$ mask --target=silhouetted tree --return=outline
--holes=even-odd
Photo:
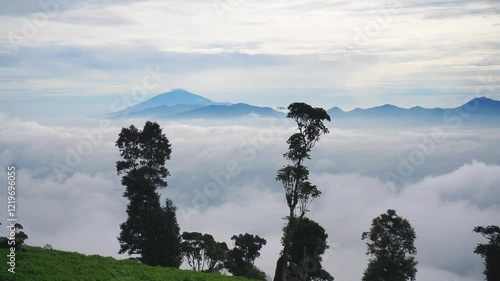
[[[208,241],[210,242],[206,244],[206,255],[208,259],[208,269],[204,272],[216,272],[220,271],[224,269],[224,264],[227,258],[228,252],[229,250],[227,244],[224,242],[217,242],[213,239]]]
[[[416,238],[416,234],[409,221],[397,215],[395,211],[390,209],[385,213],[374,219],[373,219],[370,231],[362,233],[362,240],[369,239],[367,255],[371,256],[369,260],[368,268],[364,271],[363,281],[377,281],[381,280],[388,281],[397,281],[414,280],[417,272],[417,262],[415,258],[417,251],[414,244]]]
[[[177,221],[176,212],[177,209],[171,200],[167,198],[162,211],[158,216],[163,219],[157,225],[159,231],[154,231],[160,234],[160,235],[156,237],[156,243],[151,243],[151,245],[156,245],[156,249],[151,249],[158,252],[155,256],[160,257],[158,264],[160,265],[179,268],[182,263],[181,241],[180,228]]]
[[[311,107],[310,105],[303,103],[294,103],[288,106],[289,112],[286,117],[295,120],[298,128],[298,132],[294,134],[286,141],[289,146],[288,152],[284,154],[284,158],[290,161],[291,163],[278,171],[276,180],[282,183],[285,189],[286,200],[289,208],[288,225],[283,236],[283,249],[280,257],[277,262],[274,280],[277,281],[286,280],[286,269],[290,261],[290,250],[293,246],[292,238],[297,226],[294,223],[297,216],[301,218],[305,215],[313,199],[319,197],[321,193],[316,186],[310,183],[309,178],[309,172],[304,163],[305,159],[310,159],[310,154],[311,150],[319,140],[321,135],[329,133],[328,128],[324,125],[323,121],[331,121],[330,117],[324,109]]]
[[[496,281],[500,280],[500,227],[492,225],[486,227],[480,226],[474,227],[474,232],[482,234],[488,240],[488,244],[479,244],[475,249],[474,253],[478,254],[484,259],[485,269],[484,273],[487,281]]]
[[[167,186],[165,179],[170,174],[165,165],[166,160],[170,159],[171,145],[158,124],[147,120],[142,131],[132,125],[128,128],[123,128],[116,143],[122,160],[116,162],[117,174],[123,174],[122,183],[126,188],[124,195],[129,201],[127,208],[128,219],[120,226],[121,232],[118,238],[121,248],[119,253],[138,254],[142,262],[149,265],[157,265],[175,267],[180,267],[180,252],[178,248],[178,240],[179,231],[175,217],[175,208],[168,199],[167,206],[162,208],[159,200],[160,196],[156,190]]]
[[[15,236],[13,240],[8,239],[10,238],[4,237],[0,237],[0,248],[9,248],[14,247],[15,249],[19,249],[24,243],[28,238],[28,236],[21,230],[23,230],[23,226],[19,223],[15,223],[13,227],[14,229]]]
[[[263,238],[246,233],[244,234],[235,235],[231,238],[234,242],[234,248],[229,251],[227,260],[225,266],[229,272],[236,276],[240,276],[253,279],[266,280],[266,274],[263,272],[254,265],[255,260],[260,256],[260,249],[268,242]]]
[[[181,235],[183,240],[181,244],[182,253],[186,261],[191,268],[196,271],[213,272],[221,271],[224,267],[224,262],[225,262],[228,250],[227,244],[223,242],[216,242],[212,235],[195,232],[185,232]]]
[[[323,268],[321,262],[323,261],[322,256],[329,247],[327,243],[328,235],[323,227],[316,222],[306,217],[302,218],[295,218],[297,227],[293,235],[292,240],[293,244],[290,253],[291,254],[290,258],[291,262],[288,266],[287,277],[286,275],[287,280],[302,280],[311,281],[315,280],[320,281],[331,281],[335,279]]]
[[[15,223],[14,227],[15,229],[15,248],[18,249],[21,247],[28,238],[28,237],[22,230],[24,229],[22,225],[18,223]]]

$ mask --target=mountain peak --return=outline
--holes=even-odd
[[[340,108],[338,106],[334,106],[334,107],[328,110],[328,112],[334,112],[338,113],[336,112],[343,112],[341,113],[345,112]]]
[[[169,92],[185,92],[189,93],[188,91],[182,88],[174,88]]]
[[[224,103],[214,102],[211,100],[183,89],[179,88],[175,88],[170,91],[155,96],[141,103],[137,104],[133,106],[128,109],[129,112],[136,112],[141,111],[148,108],[152,108],[162,106],[175,106],[179,105],[192,106],[199,106],[222,105],[229,103]]]
[[[477,97],[471,100],[462,106],[467,105],[479,103],[478,104],[489,106],[487,105],[494,105],[498,106],[500,103],[500,101],[494,100],[484,96],[480,97]]]
[[[168,92],[163,93],[156,96],[151,99],[155,99],[156,98],[168,96],[168,98],[177,97],[183,97],[187,98],[192,97],[200,98],[208,100],[208,99],[190,92],[186,90],[178,88],[179,89],[173,89]]]
[[[166,94],[177,94],[192,95],[196,95],[184,89],[180,88],[173,88],[175,89],[171,89],[169,92],[163,93]]]
[[[400,108],[394,105],[390,104],[386,104],[382,105],[374,108],[389,109],[400,109]]]
[[[484,96],[481,97],[476,98],[478,99],[485,100],[493,100]]]

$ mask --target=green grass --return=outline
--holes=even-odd
[[[159,267],[153,267],[145,265],[133,260],[117,260],[113,258],[94,255],[89,256],[78,253],[55,250],[48,250],[36,247],[25,246],[23,251],[16,252],[16,274],[8,273],[7,257],[8,249],[0,249],[0,280],[5,281],[64,281],[68,280],[89,281],[112,281],[117,280],[124,281],[141,280],[154,281],[158,280],[169,281],[249,281],[249,279],[218,274],[210,274],[178,269]]]

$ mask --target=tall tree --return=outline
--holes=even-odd
[[[260,257],[260,249],[268,242],[263,238],[246,233],[246,234],[233,235],[232,239],[234,244],[234,248],[228,252],[227,260],[225,266],[229,272],[236,276],[240,276],[253,279],[266,280],[266,274],[257,268],[254,263],[256,259]]]
[[[119,149],[122,160],[116,162],[117,174],[123,175],[121,183],[127,188],[123,196],[130,200],[127,209],[128,219],[120,226],[121,232],[118,238],[120,245],[120,254],[127,253],[131,255],[135,254],[140,255],[140,259],[144,264],[178,267],[180,258],[178,246],[178,228],[175,216],[175,208],[168,199],[167,206],[162,208],[159,200],[160,196],[158,190],[167,186],[166,177],[170,175],[168,170],[165,166],[166,160],[170,159],[171,145],[158,124],[147,120],[142,131],[132,125],[128,128],[123,128],[116,143]]]
[[[316,222],[306,217],[302,218],[296,218],[297,222],[297,228],[292,238],[293,243],[290,254],[291,254],[290,261],[291,261],[287,269],[287,280],[324,281],[331,281],[335,279],[322,267],[322,256],[329,247],[327,243],[328,235],[323,227]]]
[[[416,233],[408,220],[398,216],[394,210],[389,209],[387,212],[372,220],[371,231],[362,233],[362,240],[368,239],[371,241],[367,243],[368,250],[366,254],[370,256],[368,267],[364,272],[363,281],[376,281],[380,280],[389,281],[397,281],[414,280],[417,272],[417,262],[415,258],[417,251],[414,244],[416,237]]]
[[[500,280],[500,226],[491,225],[486,227],[478,226],[474,228],[474,232],[482,234],[488,240],[488,244],[479,244],[475,249],[474,253],[478,254],[484,259],[485,269],[484,273],[487,281],[496,281]]]
[[[196,232],[185,232],[181,235],[183,240],[181,244],[182,253],[186,261],[191,268],[196,271],[211,272],[216,272],[223,269],[228,250],[227,244],[223,242],[216,242],[212,235],[208,234],[203,234]]]
[[[286,117],[292,119],[297,123],[298,132],[294,134],[287,140],[288,148],[288,152],[283,155],[285,159],[289,160],[291,163],[278,171],[276,179],[284,185],[287,204],[289,208],[288,223],[283,238],[283,249],[280,257],[277,262],[274,280],[277,281],[286,280],[286,269],[290,260],[290,250],[293,246],[292,238],[297,226],[294,225],[296,216],[301,218],[305,215],[313,199],[319,197],[321,193],[316,186],[310,183],[309,178],[309,170],[304,165],[304,161],[310,158],[310,153],[312,149],[319,140],[321,135],[329,133],[329,130],[323,122],[332,120],[324,109],[311,107],[310,105],[303,103],[292,103],[288,108],[289,112]]]

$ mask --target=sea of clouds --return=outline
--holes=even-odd
[[[484,240],[472,230],[474,226],[500,224],[500,152],[498,148],[500,128],[408,128],[338,129],[333,122],[330,126],[331,133],[323,137],[314,149],[311,160],[307,164],[311,172],[311,180],[324,194],[313,203],[309,216],[327,229],[331,247],[324,258],[325,268],[339,281],[360,280],[367,263],[365,242],[360,240],[362,232],[368,230],[372,219],[390,208],[409,220],[417,232],[418,281],[451,280],[482,281],[482,259],[473,253],[474,246]],[[115,121],[86,120],[77,125],[48,125],[0,115],[0,166],[5,167],[14,164],[18,169],[17,195],[19,219],[29,237],[28,244],[42,246],[49,244],[58,249],[125,258],[117,254],[119,247],[116,237],[119,233],[119,224],[125,220],[127,200],[122,197],[124,190],[116,173],[115,163],[119,158],[115,142],[121,127],[133,124],[142,128],[144,120]],[[277,119],[254,120],[248,119],[240,122],[219,122],[203,120],[188,122],[160,122],[173,147],[172,158],[166,163],[172,175],[168,180],[169,186],[161,191],[163,198],[170,197],[178,207],[178,219],[182,231],[211,232],[217,240],[229,242],[232,235],[247,232],[260,235],[268,240],[256,265],[271,276],[280,250],[281,229],[287,209],[282,188],[274,179],[277,170],[287,163],[282,157],[287,148],[285,141],[294,131],[293,123]],[[6,202],[6,192],[0,192],[0,200]],[[1,208],[0,217],[6,218],[6,210]],[[6,235],[6,229],[0,229],[0,235]]]

